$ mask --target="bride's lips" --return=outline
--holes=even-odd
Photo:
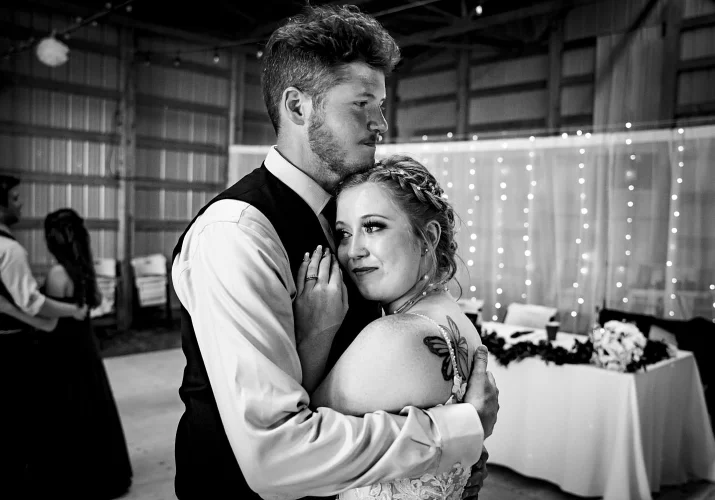
[[[357,276],[360,277],[364,276],[378,269],[375,267],[359,267],[351,270],[352,273]]]

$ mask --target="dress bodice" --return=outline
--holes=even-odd
[[[464,489],[471,474],[471,464],[455,463],[449,471],[438,474],[427,473],[417,478],[401,479],[353,489],[342,493],[338,496],[339,500],[461,500]],[[447,329],[428,316],[416,313],[405,313],[421,317],[433,323],[439,330],[449,351],[454,375],[450,398],[445,404],[462,403],[467,387],[467,381],[463,380],[459,372],[453,339]]]

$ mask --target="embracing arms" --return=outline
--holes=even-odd
[[[328,408],[310,409],[308,394],[301,385],[302,370],[295,343],[291,297],[296,291],[287,257],[274,229],[262,214],[240,202],[223,201],[214,204],[196,222],[187,235],[173,266],[174,283],[181,302],[191,315],[197,339],[229,442],[251,488],[266,498],[292,498],[310,495],[328,496],[347,489],[404,477],[448,470],[457,460],[476,461],[479,455],[483,434],[477,413],[471,405],[455,405],[426,412],[410,407],[400,416],[377,412],[360,417],[346,416]],[[240,214],[239,219],[230,220],[229,214]]]
[[[28,264],[26,252],[18,243],[8,247],[0,260],[0,277],[17,307],[6,300],[0,302],[1,311],[31,326],[47,331],[53,330],[56,325],[56,319],[63,317],[74,317],[79,320],[85,317],[87,310],[86,306],[80,307],[51,299],[40,293],[35,279]]]

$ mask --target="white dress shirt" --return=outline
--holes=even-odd
[[[21,311],[31,316],[36,316],[44,304],[46,297],[40,293],[38,285],[32,273],[28,260],[27,251],[15,240],[0,236],[0,279],[4,284],[16,305]],[[5,232],[11,234],[8,227],[0,223],[0,229]]]
[[[351,488],[402,478],[448,471],[455,462],[475,463],[481,455],[483,431],[476,409],[467,403],[424,410],[407,406],[399,416],[376,411],[361,418],[343,415],[327,408],[308,409],[309,395],[301,385],[301,365],[296,349],[292,303],[296,289],[287,253],[270,221],[252,205],[236,200],[222,200],[211,205],[192,225],[173,264],[172,277],[178,297],[191,316],[198,343],[228,439],[250,487],[265,499],[287,499],[312,495],[329,496]],[[272,148],[265,160],[265,168],[295,191],[318,215],[331,196]]]

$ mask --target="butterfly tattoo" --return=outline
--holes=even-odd
[[[448,326],[440,326],[449,334],[455,353],[459,374],[464,381],[469,371],[468,354],[468,344],[465,338],[461,336],[457,326],[451,317],[447,316]],[[424,338],[424,343],[431,352],[443,359],[441,371],[444,379],[448,381],[452,379],[454,375],[453,370],[453,365],[447,343],[444,337],[440,336],[430,336]]]

